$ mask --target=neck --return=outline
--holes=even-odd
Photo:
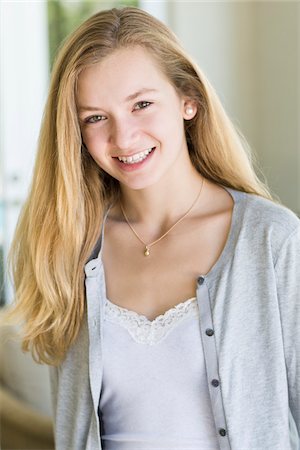
[[[188,176],[180,178],[180,183],[176,177],[173,181],[164,179],[152,186],[141,190],[132,190],[121,186],[121,203],[128,219],[132,225],[139,225],[147,227],[148,231],[154,236],[165,232],[188,211],[196,200],[196,203],[193,208],[197,206],[202,197],[198,198],[200,190],[202,194],[204,178],[194,169]],[[121,209],[118,213],[122,214]]]

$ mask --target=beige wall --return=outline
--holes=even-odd
[[[283,1],[277,2],[259,2],[249,1],[203,2],[176,1],[168,3],[168,23],[177,34],[187,50],[193,55],[218,92],[230,116],[246,137],[255,151],[271,188],[285,204],[300,213],[300,153],[299,130],[300,117],[299,112],[299,75],[300,3]]]
[[[256,23],[258,39],[257,46],[257,70],[259,82],[257,88],[257,144],[267,175],[275,190],[279,192],[283,201],[300,212],[300,173],[299,169],[300,153],[298,134],[298,128],[300,124],[299,105],[299,67],[300,51],[297,36],[300,30],[299,13],[299,3],[274,2],[270,5],[264,2],[256,5]]]

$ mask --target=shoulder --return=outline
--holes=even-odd
[[[291,210],[285,206],[281,204],[276,202],[257,195],[253,194],[244,193],[245,198],[245,202],[248,213],[252,215],[254,219],[258,219],[264,223],[271,224],[275,225],[280,228],[291,231],[299,227],[300,221],[296,214]]]
[[[272,246],[274,252],[277,253],[284,244],[292,237],[300,239],[300,220],[295,213],[285,206],[276,202],[254,194],[250,194],[230,189],[229,191],[232,195],[235,201],[235,205],[238,216],[236,220],[240,228],[240,231],[244,238],[250,238],[254,244],[264,245],[268,243]]]

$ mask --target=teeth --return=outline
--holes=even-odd
[[[152,150],[152,148],[151,148],[144,151],[128,157],[118,157],[118,159],[124,163],[128,164],[132,164],[140,162],[144,160]]]

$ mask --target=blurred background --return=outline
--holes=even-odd
[[[115,6],[133,5],[149,11],[173,29],[185,47],[206,74],[218,93],[224,106],[232,120],[245,136],[257,158],[260,167],[273,193],[279,197],[281,202],[300,215],[300,88],[300,3],[296,1],[145,1],[138,0],[108,1],[70,1],[62,0],[40,1],[1,1],[0,6],[0,306],[11,302],[13,294],[6,272],[5,261],[19,212],[29,186],[52,63],[58,48],[66,36],[87,17],[97,11]],[[1,434],[0,445],[2,449],[32,449],[53,448],[50,397],[48,374],[45,367],[35,365],[29,355],[22,354],[18,344],[3,338],[13,333],[11,329],[2,329],[0,333],[0,382]]]

